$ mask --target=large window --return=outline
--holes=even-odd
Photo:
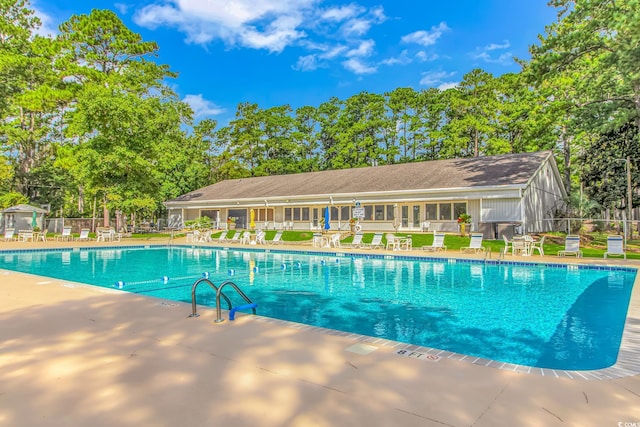
[[[453,204],[454,208],[454,219],[457,219],[461,214],[466,213],[467,213],[467,207],[466,203],[462,202],[464,203],[455,203]]]
[[[382,221],[384,220],[385,206],[383,205],[375,205],[374,208],[374,217],[376,221]]]
[[[395,219],[394,216],[394,206],[392,205],[386,205],[386,218],[388,221],[392,221]]]
[[[424,219],[428,221],[431,220],[440,220],[444,221],[457,220],[460,214],[467,213],[467,202],[456,202],[452,203],[448,202],[449,203],[429,203],[425,204],[425,214]],[[415,214],[414,216],[414,223],[415,221]]]
[[[343,222],[346,221],[350,220],[351,216],[350,215],[350,206],[342,206],[340,209],[341,214],[341,218],[340,218]]]
[[[452,205],[449,203],[445,203],[447,204],[441,203],[443,204],[439,204],[439,219],[442,220],[446,221],[448,220],[452,220]]]
[[[437,212],[437,204],[433,203],[431,203],[425,205],[425,219],[428,220],[436,220],[438,219]]]

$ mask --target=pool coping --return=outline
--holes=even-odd
[[[324,251],[282,248],[261,248],[181,244],[144,244],[140,245],[124,245],[104,246],[21,249],[0,249],[0,254],[44,252],[68,252],[94,250],[133,249],[147,249],[169,247],[197,248],[233,250],[249,252],[285,253],[359,258],[413,260],[485,264],[501,264],[537,266],[549,268],[588,269],[619,271],[636,271],[636,277],[630,298],[623,333],[616,363],[610,367],[587,371],[540,368],[514,364],[427,347],[347,332],[261,316],[252,316],[259,321],[266,322],[348,338],[368,344],[394,348],[400,352],[405,351],[471,363],[477,365],[520,373],[560,378],[588,380],[608,380],[633,376],[640,374],[640,292],[638,288],[640,280],[637,267],[609,265],[595,265],[575,263],[544,262],[476,259],[470,258],[416,256],[396,254],[373,254],[360,252]],[[103,288],[98,286],[76,282],[81,285]]]

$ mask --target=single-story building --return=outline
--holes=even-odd
[[[23,230],[32,230],[34,225],[42,229],[44,222],[44,216],[47,212],[45,209],[27,204],[19,204],[0,211],[0,232],[4,233],[4,230],[8,228],[14,228],[17,232]]]
[[[324,220],[328,208],[330,230],[348,230],[350,219],[357,217],[362,231],[438,231],[457,232],[459,215],[465,213],[471,216],[470,229],[483,232],[486,238],[501,238],[502,233],[509,237],[516,232],[539,232],[552,230],[555,215],[564,209],[567,196],[552,151],[430,161],[284,175],[256,177],[227,180],[193,191],[166,202],[170,226],[183,227],[185,222],[203,216],[211,218],[217,228],[250,228],[252,216],[255,228],[309,230],[325,229]]]

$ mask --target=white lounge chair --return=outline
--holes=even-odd
[[[426,251],[446,251],[447,247],[444,243],[445,233],[439,232],[435,232],[434,230],[434,236],[433,241],[431,246],[422,246],[422,249]]]
[[[256,244],[262,244],[262,245],[266,244],[265,239],[265,232],[261,230],[258,230],[256,233],[256,241],[255,239]]]
[[[382,242],[383,237],[383,233],[375,233],[370,244],[363,244],[363,247],[369,249],[383,248],[384,246]]]
[[[66,226],[64,227],[63,227],[61,235],[57,236],[56,235],[56,240],[59,241],[68,241],[72,240],[72,236],[71,233],[72,227],[68,227]]]
[[[483,252],[487,249],[482,246],[483,234],[481,233],[472,233],[470,243],[468,247],[461,247],[461,252],[475,252],[473,253]]]
[[[82,228],[84,229],[81,229],[79,237],[74,240],[79,241],[88,241],[90,240],[89,235],[89,231],[91,231],[87,228]]]
[[[227,235],[228,231],[224,230],[225,231],[222,231],[220,235],[217,239],[218,242],[223,242],[227,241]]]
[[[362,246],[363,233],[356,233],[353,238],[352,242],[350,243],[350,247],[353,248],[361,248]]]
[[[624,240],[622,236],[608,236],[607,241],[607,250],[604,254],[605,260],[609,256],[623,256],[626,260],[626,253],[624,250]]]
[[[226,240],[229,243],[240,243],[241,241],[242,232],[237,230],[236,230],[234,235],[230,238]]]
[[[272,245],[275,244],[281,244],[283,243],[282,238],[283,231],[278,231],[270,242]]]
[[[565,239],[565,249],[558,252],[558,256],[574,255],[579,258],[582,257],[582,252],[579,248],[580,244],[580,237],[575,235],[567,235]]]
[[[15,228],[6,228],[4,234],[3,241],[14,241],[18,239],[15,236]]]

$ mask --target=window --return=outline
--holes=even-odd
[[[437,204],[433,203],[431,204],[426,204],[425,207],[425,219],[428,220],[437,220]]]
[[[301,209],[301,219],[304,221],[309,221],[310,215],[309,217],[310,209],[307,207]]]
[[[374,207],[375,217],[374,217],[376,221],[380,221],[384,220],[384,214],[385,206],[383,205],[375,205]]]
[[[330,220],[333,221],[338,221],[339,219],[339,211],[338,207],[336,207],[332,206],[330,209]]]
[[[292,208],[285,208],[284,211],[284,219],[285,221],[289,221],[292,220]]]
[[[455,203],[453,204],[454,208],[454,219],[457,219],[461,214],[466,213],[467,213],[467,204],[465,203]]]
[[[301,208],[293,208],[293,220],[296,221],[300,221],[301,217]]]
[[[402,227],[408,227],[409,221],[409,207],[407,206],[402,206],[401,209],[401,223]]]
[[[415,227],[419,227],[420,225],[420,205],[414,205],[413,208],[413,221],[412,225]]]
[[[365,205],[364,207],[365,211],[365,215],[364,220],[373,220],[373,205]]]
[[[340,208],[341,214],[341,220],[343,221],[347,221],[351,218],[350,213],[350,207],[348,206],[343,206]]]
[[[394,219],[394,206],[392,205],[386,205],[386,219],[389,221],[393,221]]]
[[[440,220],[452,220],[452,205],[449,203],[446,204],[442,203],[444,204],[439,204],[439,208]]]

